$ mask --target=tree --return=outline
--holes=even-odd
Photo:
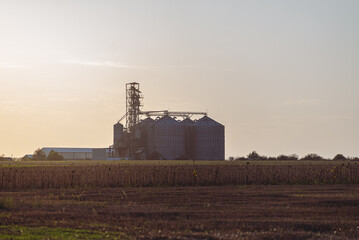
[[[333,159],[335,161],[343,161],[348,160],[345,156],[341,154],[337,154]]]
[[[47,157],[47,160],[64,160],[64,157],[60,154],[57,152],[53,150],[51,150]]]
[[[261,156],[255,151],[252,152],[247,156],[249,160],[259,160]]]
[[[291,161],[298,160],[298,155],[294,154],[288,156],[286,155],[281,154],[283,155],[279,155],[277,158],[277,160],[284,161]]]
[[[322,160],[324,159],[320,156],[314,153],[312,153],[307,155],[301,159],[299,160],[313,161],[317,161]]]
[[[37,161],[41,161],[46,160],[46,154],[39,148],[36,150],[35,151],[33,155],[33,158],[32,159]]]

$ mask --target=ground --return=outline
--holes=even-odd
[[[0,239],[159,239],[359,239],[359,185],[234,185],[227,186],[152,187],[142,188],[88,188],[21,190],[14,191],[0,190]]]

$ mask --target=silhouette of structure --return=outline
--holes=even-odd
[[[141,111],[140,110],[141,106],[142,108],[142,104],[141,102],[143,98],[139,89],[139,83],[138,83],[132,82],[134,83],[130,83],[126,84],[126,129],[130,131],[139,123]]]
[[[114,126],[114,141],[111,147],[112,158],[147,159],[166,159],[170,160],[177,159],[208,160],[224,160],[225,154],[225,127],[221,124],[208,117],[206,112],[183,112],[163,110],[157,111],[141,111],[143,96],[140,90],[139,83],[134,82],[126,84],[126,113]],[[191,120],[195,116],[200,116],[201,118],[197,120]],[[125,126],[120,122],[126,119]]]

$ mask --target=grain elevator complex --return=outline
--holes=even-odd
[[[225,129],[223,125],[208,117],[206,112],[175,112],[166,110],[158,111],[142,111],[142,101],[143,97],[138,83],[133,82],[126,84],[126,113],[114,126],[114,139],[113,144],[110,149],[111,158],[146,159],[162,159],[173,160],[177,159],[206,160],[224,160],[225,156]],[[125,121],[125,126],[120,122]]]
[[[225,160],[225,129],[223,125],[208,117],[206,112],[177,112],[165,110],[157,111],[142,111],[142,101],[143,97],[138,83],[134,82],[126,84],[126,113],[114,126],[114,135],[113,144],[108,148],[81,148],[45,147],[40,150],[47,156],[53,151],[58,153],[66,160],[106,160],[143,159],[158,160],[162,159],[171,160]],[[31,158],[33,155],[26,155]]]

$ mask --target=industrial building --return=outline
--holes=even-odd
[[[225,127],[221,124],[212,119],[204,112],[175,112],[166,110],[156,111],[142,111],[142,101],[143,97],[138,84],[134,82],[126,84],[126,113],[114,126],[114,135],[113,144],[108,148],[42,148],[42,150],[47,156],[52,151],[58,152],[66,160],[112,160],[135,159],[200,160],[225,160]],[[125,126],[120,122],[125,121]]]
[[[137,83],[128,83],[126,86],[126,113],[114,126],[114,140],[111,152],[113,158],[146,159],[163,159],[172,160],[176,159],[207,160],[225,160],[225,127],[209,117],[203,112],[174,112],[166,110],[158,111],[142,111],[142,94]],[[126,119],[125,126],[120,122]],[[195,116],[199,116],[199,119],[191,119]]]
[[[45,154],[47,158],[48,154],[52,151],[59,153],[65,160],[102,160],[111,159],[111,149],[107,148],[59,148],[45,147],[41,149]],[[32,154],[31,157],[29,158],[32,158]]]
[[[41,149],[47,156],[48,156],[51,151],[54,151],[58,153],[63,156],[65,160],[91,160],[92,158],[92,148],[57,148],[45,147]]]

